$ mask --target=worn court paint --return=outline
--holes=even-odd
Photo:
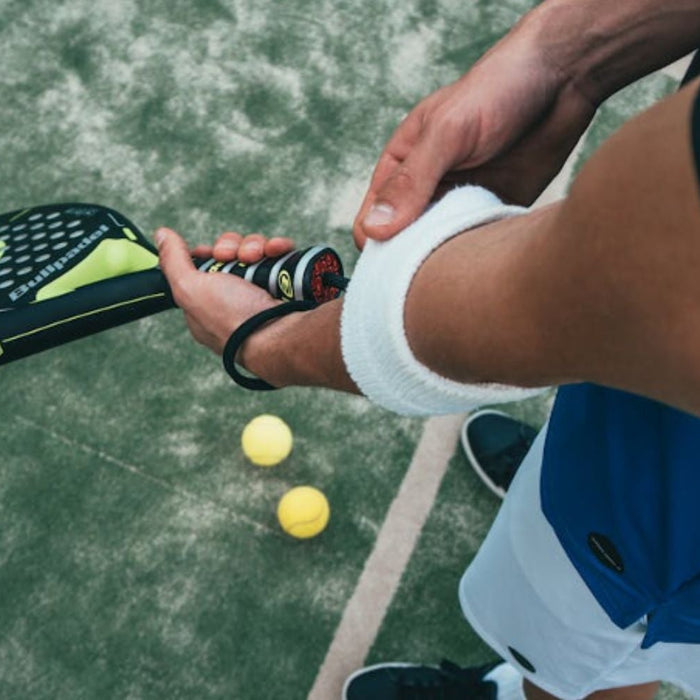
[[[346,607],[330,647],[309,695],[309,700],[323,700],[339,697],[344,679],[353,671],[361,666],[376,636],[432,506],[449,461],[454,452],[460,427],[464,419],[460,414],[429,419],[425,424],[422,436],[407,472],[376,539],[373,551],[367,561],[354,592]]]

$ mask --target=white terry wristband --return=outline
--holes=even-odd
[[[412,353],[404,330],[404,304],[413,277],[425,259],[441,244],[469,228],[525,212],[525,208],[504,205],[495,195],[481,187],[465,186],[452,191],[401,233],[385,242],[368,240],[355,268],[344,299],[341,326],[342,354],[349,374],[364,395],[374,402],[397,413],[408,415],[432,415],[464,412],[482,405],[522,400],[544,390],[513,387],[497,384],[464,384],[443,377],[419,362]]]

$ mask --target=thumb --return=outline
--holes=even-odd
[[[187,244],[182,237],[170,229],[162,227],[155,232],[154,238],[159,254],[160,266],[167,280],[176,303],[181,307],[186,306],[186,294],[197,272],[190,256]]]
[[[402,230],[421,215],[431,200],[437,186],[448,166],[439,155],[438,149],[433,149],[426,139],[417,144],[405,160],[401,161],[365,203],[364,211],[359,214],[360,227],[365,236],[378,240],[386,240]]]

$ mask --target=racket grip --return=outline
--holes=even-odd
[[[194,262],[199,271],[211,273],[221,272],[235,275],[266,290],[275,298],[284,300],[313,301],[319,304],[337,298],[345,287],[346,280],[343,276],[343,268],[340,258],[332,248],[323,246],[314,246],[309,248],[293,251],[280,257],[272,258],[265,258],[255,264],[246,264],[236,261],[226,263],[212,258],[207,260],[195,259]]]

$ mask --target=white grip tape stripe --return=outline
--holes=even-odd
[[[322,246],[312,246],[301,258],[298,262],[295,270],[293,283],[295,299],[303,299],[303,282],[306,269],[311,259],[321,252],[325,248]]]
[[[252,283],[255,272],[260,265],[260,261],[248,267],[246,270],[244,277],[245,280]]]
[[[200,272],[207,272],[212,266],[217,261],[213,258],[209,258],[201,267],[198,268]]]

